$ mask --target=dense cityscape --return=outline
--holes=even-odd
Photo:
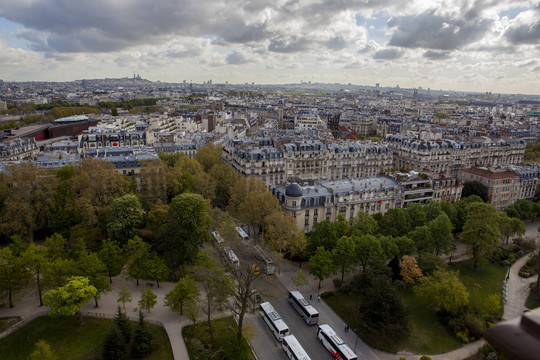
[[[1,351],[9,358],[67,358],[224,359],[431,359],[426,355],[467,359],[534,358],[538,344],[533,342],[516,353],[507,343],[503,320],[518,318],[524,310],[538,306],[537,225],[540,171],[537,141],[540,135],[540,96],[446,91],[429,89],[313,83],[274,85],[148,81],[137,74],[127,78],[57,82],[0,82],[0,291]],[[63,350],[53,333],[64,328],[70,342],[99,333],[97,339]],[[31,345],[20,348],[18,336],[28,337]],[[533,336],[517,325],[523,339]]]

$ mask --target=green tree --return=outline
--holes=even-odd
[[[156,281],[157,286],[159,289],[159,282],[165,280],[169,274],[169,270],[166,265],[164,260],[160,258],[156,252],[152,252],[146,260],[145,265],[147,277],[148,279]]]
[[[45,271],[48,264],[48,261],[46,256],[47,250],[44,246],[31,243],[27,248],[22,255],[22,261],[32,274],[36,280],[40,306],[44,305],[43,304],[42,295],[42,282]]]
[[[510,237],[518,235],[520,236],[524,235],[526,231],[526,227],[522,220],[518,218],[510,217],[504,212],[499,212],[499,223],[498,221],[499,230],[506,244],[508,244]]]
[[[535,219],[537,215],[537,211],[535,207],[535,204],[527,200],[522,199],[511,205],[505,208],[505,211],[509,217],[514,217],[518,218],[522,220],[531,220]]]
[[[417,203],[412,203],[407,205],[406,209],[408,213],[410,219],[410,223],[411,229],[414,229],[423,226],[427,224],[427,216],[425,210],[425,205]]]
[[[99,259],[104,263],[109,278],[109,282],[112,283],[112,275],[120,272],[124,264],[124,256],[122,256],[122,250],[116,241],[109,239],[102,241],[102,247],[98,254]]]
[[[129,344],[131,340],[132,336],[132,331],[131,324],[126,314],[121,310],[119,306],[118,305],[114,318],[113,323],[121,333],[123,337],[126,344]]]
[[[309,261],[309,273],[316,277],[319,281],[318,286],[319,291],[321,287],[321,282],[329,277],[336,272],[336,266],[332,259],[332,253],[324,248],[325,247],[319,246],[314,255],[312,255]]]
[[[193,272],[194,276],[199,283],[203,294],[201,305],[201,310],[206,316],[207,326],[211,341],[211,345],[215,347],[215,330],[212,324],[211,317],[214,312],[219,308],[223,307],[227,303],[229,296],[231,296],[234,290],[231,279],[226,275],[222,268],[218,265],[217,260],[209,256],[208,253],[204,251],[198,254],[196,264],[193,268]]]
[[[124,338],[119,330],[114,324],[110,329],[105,338],[102,347],[102,360],[121,360],[125,359],[126,355],[126,346]]]
[[[171,311],[178,312],[182,315],[184,314],[184,307],[187,303],[192,302],[196,302],[198,298],[198,290],[195,283],[195,279],[185,276],[178,280],[173,288],[165,297],[165,305],[169,307]]]
[[[141,298],[139,302],[138,303],[140,308],[144,310],[147,310],[150,314],[150,310],[156,305],[157,301],[157,294],[153,293],[151,288],[147,285],[146,289],[141,289]]]
[[[248,224],[253,229],[252,233],[255,237],[255,232],[256,230],[264,232],[264,227],[266,219],[272,214],[282,211],[278,201],[269,191],[263,190],[265,191],[252,191],[248,192],[242,203],[238,207],[238,214],[240,219]]]
[[[463,231],[461,235],[462,242],[468,247],[472,254],[474,262],[474,268],[477,270],[478,262],[483,255],[491,250],[500,243],[501,234],[498,227],[499,216],[496,209],[491,204],[477,203],[472,203],[467,206],[467,218],[463,227]]]
[[[454,239],[452,233],[453,226],[450,220],[446,214],[441,214],[436,218],[429,222],[427,225],[435,252],[435,255],[447,254],[451,249],[452,242]]]
[[[337,242],[336,248],[333,250],[333,254],[334,262],[340,267],[341,275],[341,281],[343,282],[345,274],[350,272],[354,264],[357,263],[356,250],[355,241],[351,237],[343,236]]]
[[[62,315],[69,316],[79,313],[80,315],[81,327],[83,324],[82,312],[80,311],[81,307],[91,299],[97,295],[97,289],[93,286],[89,284],[89,280],[84,277],[76,276],[68,279],[68,283],[64,286],[57,289],[48,291],[44,297],[44,304],[51,308],[50,315]]]
[[[180,194],[173,199],[169,207],[168,218],[168,234],[167,245],[173,257],[173,266],[176,271],[176,259],[182,264],[194,260],[199,248],[204,242],[209,240],[209,230],[211,223],[211,219],[207,211],[207,204],[205,200],[201,195],[195,194]]]
[[[472,203],[479,202],[484,202],[478,195],[474,195],[464,198],[462,197],[458,202],[453,205],[456,211],[456,221],[454,224],[455,232],[461,232],[467,218],[468,212],[468,205]],[[450,218],[452,216],[448,215]]]
[[[267,216],[264,221],[264,232],[263,243],[272,250],[276,251],[281,258],[286,253],[293,253],[295,248],[304,246],[304,236],[297,228],[296,220],[289,214],[287,214],[282,211],[276,211]]]
[[[136,280],[137,285],[139,285],[139,280],[148,276],[148,263],[147,259],[149,258],[151,253],[150,249],[150,245],[137,236],[136,235],[133,239],[129,239],[126,247],[126,251],[128,254],[128,273],[129,277]]]
[[[222,147],[214,145],[212,142],[208,142],[206,145],[200,148],[195,155],[195,159],[203,166],[205,172],[209,172],[215,165],[221,164],[221,159]]]
[[[0,249],[0,295],[7,295],[10,309],[13,307],[13,296],[15,295],[25,287],[26,283],[29,279],[28,273],[26,271],[25,266],[21,260],[21,259],[14,256],[9,246],[4,248]]]
[[[144,318],[143,313],[139,310],[139,320],[134,332],[132,352],[135,358],[141,358],[149,354],[152,350],[152,342],[153,338],[152,335],[147,328],[144,322]]]
[[[364,235],[359,237],[355,236],[352,237],[355,243],[355,253],[357,260],[364,270],[369,264],[376,263],[380,263],[384,262],[385,256],[380,240],[376,237],[372,235]]]
[[[98,300],[100,299],[101,295],[111,291],[112,287],[107,277],[107,269],[104,263],[99,258],[96,253],[86,253],[78,259],[77,263],[79,270],[79,274],[89,279],[91,285],[92,285],[98,290],[94,297],[95,303],[95,307],[98,307]]]
[[[133,237],[136,228],[141,227],[145,213],[139,200],[134,194],[126,194],[112,201],[109,211],[107,221],[107,231],[110,238],[119,239],[123,241]]]
[[[117,303],[121,302],[123,306],[124,311],[125,309],[125,303],[127,302],[131,302],[132,300],[132,295],[126,287],[120,287],[119,291],[118,289],[118,294]]]
[[[215,165],[211,168],[210,173],[212,179],[215,184],[215,198],[218,205],[226,206],[228,204],[232,194],[232,189],[239,176],[237,172],[228,164],[222,164],[220,163]],[[211,187],[211,181],[210,184]]]
[[[302,270],[303,269],[299,269],[296,274],[291,276],[291,279],[293,283],[296,287],[298,289],[301,287],[308,285],[308,280],[305,274]]]
[[[31,360],[55,360],[59,358],[56,355],[52,350],[50,346],[46,341],[41,339],[35,345],[35,349],[31,354],[29,358]]]
[[[431,232],[428,226],[424,225],[415,229],[408,234],[408,236],[415,244],[419,258],[423,255],[434,252],[434,247],[435,249],[434,243]]]
[[[394,238],[394,241],[397,247],[398,247],[399,255],[400,256],[406,255],[410,255],[416,252],[416,246],[413,240],[406,236],[400,236],[402,237],[398,237]]]
[[[350,233],[359,236],[367,234],[371,235],[376,233],[378,225],[376,220],[370,215],[364,212],[359,211],[351,220]]]
[[[465,198],[469,196],[476,195],[480,197],[485,203],[489,202],[489,190],[487,186],[482,183],[478,181],[465,181],[463,185],[464,185],[462,191],[461,198]]]
[[[397,237],[408,233],[412,228],[412,224],[410,214],[407,209],[398,208],[394,209],[390,209],[386,212],[378,223],[379,231],[382,235]]]
[[[432,306],[437,310],[444,310],[454,315],[469,304],[469,293],[467,289],[459,279],[458,272],[454,272],[442,269],[436,269],[431,275],[424,277],[422,282],[416,289],[417,296]]]
[[[329,251],[333,251],[337,243],[338,238],[337,231],[335,225],[331,222],[326,220],[321,222],[314,225],[311,232],[308,234],[307,243],[307,250],[308,254],[312,255],[316,252],[319,247],[323,247]]]

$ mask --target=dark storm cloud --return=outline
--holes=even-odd
[[[442,60],[446,59],[450,57],[450,52],[446,51],[439,51],[427,50],[423,55],[423,57],[433,60]]]
[[[397,59],[403,56],[403,51],[396,49],[383,49],[378,51],[373,55],[373,59],[390,60]]]
[[[396,28],[389,43],[390,45],[408,48],[421,48],[439,50],[455,50],[479,39],[488,31],[494,21],[487,19],[474,19],[469,21],[459,18],[445,17],[435,14],[433,10],[421,14],[393,17],[388,22],[388,27]]]

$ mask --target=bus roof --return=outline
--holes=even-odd
[[[304,298],[304,297],[299,291],[295,290],[292,290],[288,292],[293,296],[300,302],[301,302],[304,307],[306,310],[310,315],[315,315],[320,313]]]
[[[283,339],[295,353],[295,354],[299,360],[311,360],[303,348],[294,335],[288,335],[283,338]]]
[[[275,310],[272,305],[268,302],[265,302],[260,304],[261,309],[267,314],[273,322],[276,327],[280,332],[283,330],[288,330],[288,327],[281,317]]]
[[[323,325],[319,325],[319,327],[329,338],[333,340],[333,341],[342,353],[347,356],[347,359],[357,359],[356,355],[350,348],[336,333],[328,324],[321,324]]]

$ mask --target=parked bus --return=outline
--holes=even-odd
[[[266,274],[273,274],[275,270],[275,266],[272,259],[271,259],[259,245],[254,245],[254,249],[257,256],[260,260],[264,262]]]
[[[236,230],[240,237],[243,242],[247,242],[249,241],[249,237],[247,233],[239,226],[236,226]]]
[[[230,247],[224,247],[223,250],[227,256],[230,263],[237,268],[240,266],[238,257],[236,255]]]
[[[294,335],[288,335],[283,337],[282,347],[289,359],[296,360],[311,360],[307,354]]]
[[[317,337],[321,342],[327,349],[335,359],[342,360],[357,360],[358,358],[356,355],[349,347],[335,332],[329,325],[325,324],[319,326]]]
[[[303,296],[299,291],[294,290],[289,292],[288,301],[304,320],[309,325],[314,325],[318,323],[319,316],[319,312],[311,305],[309,303]]]
[[[269,302],[265,302],[260,304],[261,311],[261,315],[263,319],[274,335],[278,341],[282,341],[283,337],[289,334],[289,329],[278,313],[274,310],[273,306]]]
[[[224,240],[220,234],[216,231],[214,231],[210,234],[212,234],[214,238],[218,245],[221,245],[224,241]]]

